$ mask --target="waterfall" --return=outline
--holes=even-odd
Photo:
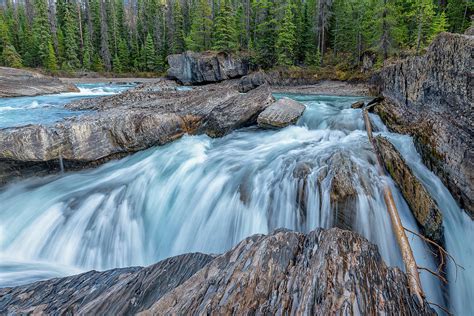
[[[280,227],[306,232],[319,227],[332,227],[343,223],[378,245],[382,258],[390,265],[404,269],[383,199],[382,189],[385,182],[390,186],[404,226],[418,232],[416,223],[403,197],[391,179],[378,175],[372,150],[365,131],[361,110],[350,109],[350,104],[361,98],[290,95],[305,104],[307,108],[298,125],[279,130],[243,129],[214,140],[206,136],[186,136],[170,144],[141,152],[117,161],[113,161],[95,169],[38,179],[29,179],[9,186],[0,193],[0,254],[6,263],[0,278],[0,286],[23,283],[58,275],[65,275],[81,271],[151,264],[165,258],[188,252],[222,253],[252,234],[269,232]],[[439,204],[445,218],[445,231],[448,250],[467,270],[459,272],[455,283],[451,265],[449,271],[451,302],[453,309],[462,314],[473,300],[472,260],[474,247],[470,244],[459,246],[459,240],[474,240],[472,222],[465,217],[441,182],[423,166],[409,137],[389,133],[377,116],[371,115],[376,130],[391,138]],[[349,201],[349,212],[333,204],[330,187],[342,166],[346,166],[352,173],[349,179],[357,192]],[[421,279],[429,300],[446,306],[439,281],[431,275],[421,272]],[[410,239],[418,264],[435,270],[436,264],[424,243],[415,237]]]

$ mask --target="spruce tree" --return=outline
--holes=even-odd
[[[275,65],[276,61],[275,51],[276,31],[276,20],[274,14],[274,3],[268,0],[261,0],[260,2],[256,3],[254,8],[259,14],[260,18],[255,28],[255,35],[253,39],[253,45],[255,52],[255,62],[263,68],[269,68]]]
[[[171,50],[173,54],[180,53],[185,51],[185,40],[184,19],[183,14],[180,3],[180,0],[176,0],[173,7],[173,18],[174,28],[172,38],[173,41],[171,45]]]
[[[276,42],[276,49],[278,64],[287,66],[294,64],[294,49],[296,42],[296,27],[293,22],[293,18],[294,18],[290,3],[286,7],[282,25],[278,33],[278,36]]]
[[[48,49],[48,53],[44,61],[44,65],[43,66],[48,70],[54,73],[55,72],[58,70],[57,61],[54,49],[52,42],[52,40],[50,39],[47,44]]]
[[[214,38],[214,43],[212,48],[215,50],[230,51],[236,50],[238,45],[237,40],[237,33],[235,28],[236,24],[233,12],[228,0],[224,0],[221,4],[220,10],[215,21],[213,36]]]
[[[144,48],[144,62],[145,70],[150,71],[155,71],[156,69],[156,60],[157,58],[154,44],[151,35],[148,33],[146,37],[146,40]]]
[[[213,22],[211,18],[211,8],[207,0],[197,0],[197,3],[194,8],[192,18],[192,22],[189,35],[186,39],[186,47],[194,51],[200,51],[209,49],[211,46],[211,38],[212,26]]]
[[[1,58],[3,65],[4,65],[8,67],[19,68],[23,67],[21,57],[17,52],[14,46],[10,44],[8,44],[3,47]]]
[[[80,63],[78,56],[79,49],[78,42],[79,42],[77,24],[78,26],[77,18],[75,14],[75,8],[74,3],[70,2],[65,5],[64,12],[63,30],[64,38],[64,60],[62,64],[62,68],[68,70],[78,69]]]
[[[50,70],[54,71],[57,66],[56,57],[53,48],[53,53],[52,55],[49,46],[50,43],[52,47],[52,41],[48,18],[47,5],[46,0],[34,0],[35,10],[35,14],[33,22],[33,34],[35,46],[35,54],[37,54],[39,62],[36,66],[42,66]]]

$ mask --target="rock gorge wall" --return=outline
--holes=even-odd
[[[164,315],[211,314],[288,314],[295,315],[371,314],[435,315],[433,311],[425,301],[424,308],[418,305],[408,291],[406,275],[397,268],[387,267],[380,257],[376,246],[354,233],[335,228],[328,230],[319,229],[306,235],[286,230],[278,230],[269,235],[256,235],[246,238],[231,250],[217,257],[195,253],[169,258],[147,268],[134,268],[116,269],[103,272],[92,271],[76,276],[49,280],[12,288],[0,289],[0,314],[91,314],[114,315],[121,314]]]
[[[440,177],[463,209],[474,218],[474,125],[473,99],[474,77],[473,63],[474,49],[474,37],[466,35],[442,33],[431,44],[425,55],[406,59],[384,67],[379,76],[380,87],[386,101],[377,106],[375,110],[389,128],[397,132],[411,134],[425,164]]]

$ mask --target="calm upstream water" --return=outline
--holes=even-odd
[[[278,130],[243,129],[219,139],[212,139],[206,136],[186,136],[170,144],[150,149],[120,160],[108,163],[96,169],[39,179],[29,179],[9,186],[0,192],[0,286],[11,286],[48,278],[73,274],[92,269],[102,269],[151,264],[168,257],[188,252],[222,253],[249,235],[268,232],[281,227],[307,232],[317,227],[331,227],[335,225],[330,199],[330,185],[336,171],[332,164],[336,157],[349,162],[357,171],[351,177],[358,191],[350,227],[378,245],[383,258],[389,265],[403,267],[381,191],[386,182],[392,189],[404,226],[417,231],[416,223],[405,201],[391,179],[378,176],[373,153],[366,134],[361,111],[351,109],[350,104],[362,98],[303,95],[287,95],[304,103],[307,109],[297,125]],[[371,115],[377,130],[391,139],[443,210],[447,249],[466,270],[456,270],[452,264],[448,267],[449,290],[444,295],[438,280],[424,272],[420,273],[429,300],[450,308],[455,314],[464,315],[474,310],[474,244],[474,226],[473,221],[459,209],[450,194],[437,177],[422,164],[410,137],[389,133],[376,115]],[[410,238],[418,264],[434,270],[436,266],[428,249],[418,238]],[[306,187],[294,174],[302,165],[311,166]],[[295,202],[303,190],[308,199],[305,213]],[[61,103],[64,95],[49,96],[49,103]],[[16,122],[6,122],[0,115],[0,124],[16,126]],[[29,98],[32,103],[45,97]],[[19,118],[18,124],[26,123]]]

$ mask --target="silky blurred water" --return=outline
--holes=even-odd
[[[75,92],[28,97],[0,98],[0,128],[19,126],[30,124],[48,124],[53,123],[65,117],[74,116],[86,113],[88,111],[72,111],[64,108],[64,105],[74,100],[85,98],[89,98],[117,94],[134,86],[130,84],[117,84],[95,83],[93,84],[76,84],[81,92]]]
[[[81,271],[151,264],[165,258],[188,252],[222,253],[249,235],[268,232],[281,227],[307,232],[318,227],[332,227],[336,224],[330,198],[330,185],[336,171],[328,167],[336,155],[349,160],[357,171],[351,176],[357,190],[351,227],[377,245],[383,258],[389,265],[403,267],[398,247],[393,237],[391,225],[382,194],[383,184],[391,186],[404,226],[418,232],[415,221],[405,201],[391,179],[378,176],[373,152],[366,136],[361,110],[350,109],[350,104],[362,98],[306,95],[286,95],[304,103],[307,109],[297,125],[278,130],[242,129],[222,138],[214,139],[204,136],[188,136],[165,146],[150,149],[104,165],[96,169],[39,179],[29,179],[9,186],[0,193],[0,272],[0,286],[9,286]],[[472,310],[473,292],[472,267],[473,245],[462,241],[474,240],[472,222],[458,207],[440,180],[424,167],[409,137],[389,133],[378,117],[371,115],[376,130],[391,139],[438,202],[445,218],[446,243],[448,250],[466,270],[458,272],[455,281],[453,265],[449,267],[451,309],[460,314]],[[449,304],[437,279],[421,272],[423,286],[430,300],[444,306]],[[410,238],[418,264],[435,270],[436,265],[427,247],[418,238]],[[293,174],[304,164],[311,167],[306,186]],[[303,190],[307,200],[306,213],[295,203]]]

